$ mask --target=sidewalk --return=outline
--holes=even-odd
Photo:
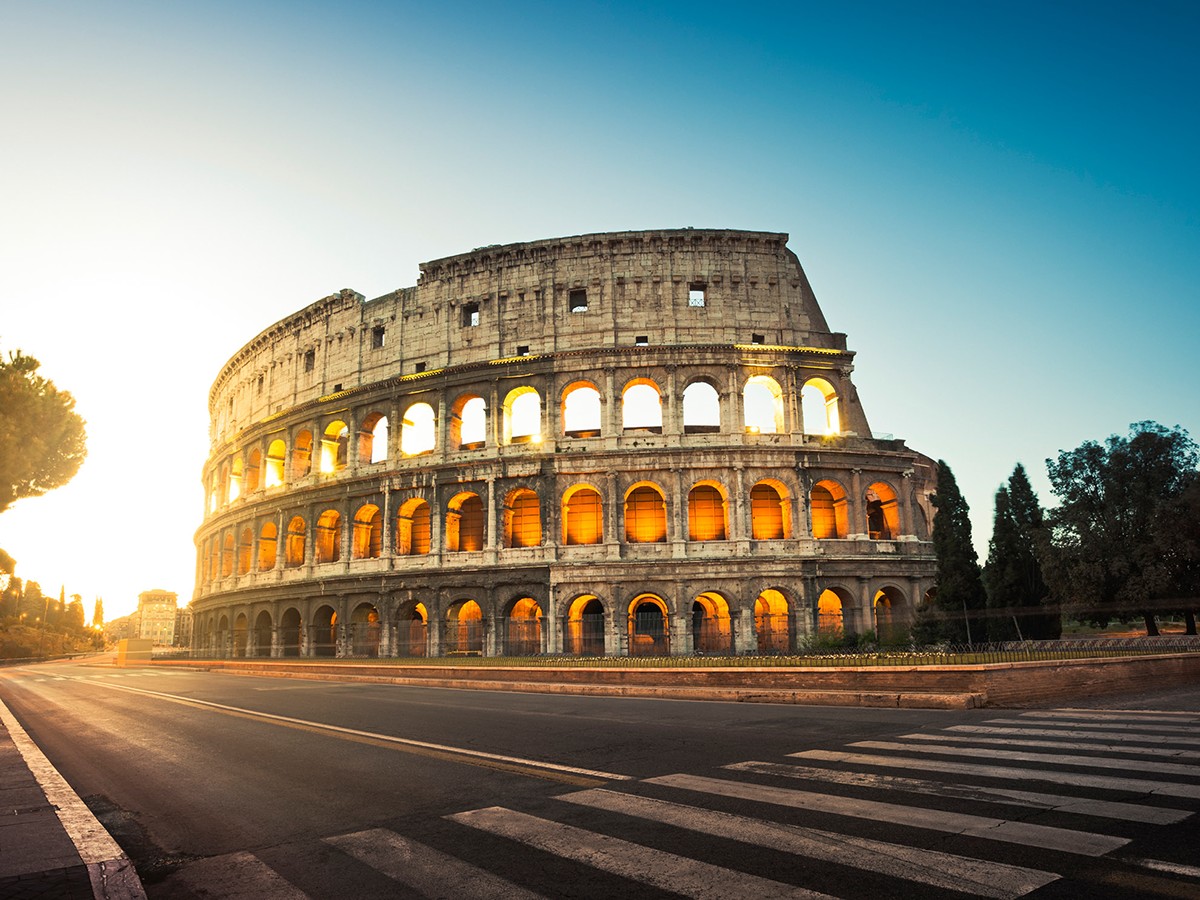
[[[0,897],[24,900],[38,898],[65,900],[144,900],[145,895],[132,863],[24,731],[8,708],[0,701]]]

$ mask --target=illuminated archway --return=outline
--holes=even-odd
[[[780,590],[768,589],[763,591],[755,601],[754,613],[758,652],[762,654],[782,654],[788,652],[790,645],[790,624],[788,602]]]
[[[876,592],[873,599],[874,627],[878,640],[882,642],[893,642],[902,637],[909,622],[909,612],[904,593],[893,586],[886,586]]]
[[[397,519],[396,553],[400,555],[420,555],[429,554],[431,547],[431,522],[429,505],[424,499],[414,498],[407,501],[401,506]]]
[[[819,635],[830,637],[840,637],[845,631],[844,609],[850,598],[839,589],[826,589],[819,595],[817,609],[817,631]]]
[[[402,418],[400,434],[400,450],[403,456],[413,456],[432,452],[436,446],[436,415],[431,405],[424,402],[417,402],[408,407]]]
[[[274,439],[268,446],[264,483],[267,489],[284,485],[286,450],[286,443],[281,439]]]
[[[402,657],[423,657],[427,655],[428,624],[428,610],[423,602],[410,602],[400,606],[397,610],[395,627],[396,631],[396,652]]]
[[[684,433],[719,433],[721,424],[720,401],[718,392],[714,386],[704,381],[694,381],[684,389],[682,397],[682,408],[684,429]]]
[[[381,624],[378,608],[369,603],[359,603],[351,613],[350,624],[351,653],[357,657],[378,657],[381,634]]]
[[[319,564],[338,562],[341,557],[341,515],[336,510],[328,509],[320,514],[315,527],[315,562]]]
[[[233,648],[235,657],[244,657],[247,653],[248,649],[249,623],[248,617],[243,613],[239,613],[235,619],[233,629]]]
[[[389,424],[386,416],[378,412],[373,412],[364,419],[361,426],[359,438],[359,461],[364,464],[371,464],[386,461],[388,454],[388,434]]]
[[[732,636],[728,604],[724,597],[718,593],[709,591],[698,595],[693,601],[691,611],[691,623],[694,652],[702,654],[728,654],[732,652]]]
[[[896,494],[887,483],[877,482],[870,485],[865,493],[867,524],[867,533],[871,539],[882,540],[892,540],[900,536],[899,508]]]
[[[669,608],[663,599],[653,594],[641,594],[630,603],[628,623],[629,655],[653,655],[664,656],[670,653],[669,626]]]
[[[312,468],[313,438],[312,432],[303,429],[297,435],[293,450],[292,473],[292,479],[302,478],[310,474]],[[284,482],[281,474],[280,483]]]
[[[564,650],[567,654],[586,656],[603,656],[605,652],[605,611],[603,603],[595,596],[588,594],[576,598],[570,605],[565,622],[565,632]]]
[[[238,544],[237,557],[237,571],[239,576],[248,574],[251,570],[253,547],[253,530],[247,525],[241,532]]]
[[[542,629],[541,625],[542,611],[538,603],[531,597],[523,597],[516,600],[510,605],[506,618],[505,642],[504,655],[524,657],[539,655],[542,650]]]
[[[760,481],[752,487],[750,494],[751,522],[751,532],[754,540],[772,540],[787,539],[791,537],[791,504],[786,487],[779,482],[771,481]]]
[[[303,518],[296,516],[290,520],[286,539],[285,556],[285,565],[290,568],[302,566],[305,562],[306,526]]]
[[[640,430],[658,434],[662,434],[662,403],[661,392],[656,384],[648,379],[637,379],[627,385],[622,394],[622,424],[624,432]]]
[[[817,435],[835,435],[841,432],[840,415],[836,391],[829,382],[821,378],[810,378],[801,388],[801,406],[805,433]]]
[[[564,390],[561,411],[564,435],[569,437],[584,438],[598,437],[601,433],[601,396],[597,388],[591,382],[575,382]]]
[[[483,633],[482,610],[476,601],[468,599],[455,602],[449,608],[447,614],[446,653],[457,654],[481,655],[483,648]]]
[[[354,518],[352,537],[352,559],[372,559],[379,558],[381,553],[382,525],[382,515],[378,507],[372,504],[366,504],[359,509]]]
[[[249,455],[246,470],[243,477],[243,483],[244,489],[247,494],[255,492],[259,489],[262,458],[262,453],[257,449],[253,449]]]
[[[632,488],[627,494],[625,500],[625,521],[626,541],[633,543],[650,543],[665,542],[667,532],[665,499],[660,489],[651,484],[642,484]]]
[[[771,376],[757,375],[749,378],[743,390],[744,425],[747,432],[769,434],[785,432],[783,394],[780,386]]]
[[[451,552],[470,552],[482,550],[484,545],[485,518],[483,504],[478,495],[470,492],[462,492],[451,499],[448,505],[445,521],[447,550]]]
[[[810,508],[812,519],[812,536],[816,539],[844,539],[848,533],[848,508],[846,491],[837,482],[826,479],[815,484],[810,493]]]
[[[230,532],[224,534],[221,558],[221,573],[222,577],[228,577],[233,574],[235,553],[234,535]]]
[[[474,394],[463,394],[456,399],[450,410],[448,441],[451,449],[469,450],[480,449],[485,446],[487,433],[487,412],[486,403],[482,397]]]
[[[536,389],[531,386],[525,385],[514,389],[507,394],[503,404],[503,426],[504,444],[537,443],[541,441],[541,398]]]
[[[241,457],[237,457],[233,461],[228,480],[226,502],[231,503],[239,497],[242,491],[243,463]]]
[[[539,546],[542,541],[542,532],[539,497],[533,491],[525,488],[519,488],[510,492],[506,500],[503,512],[503,529],[505,546],[512,548]]]
[[[349,429],[345,422],[337,419],[328,424],[323,434],[321,446],[320,473],[325,474],[330,474],[344,470],[348,464],[349,436]]]
[[[601,496],[595,489],[586,485],[576,485],[564,492],[562,504],[563,542],[568,545],[599,544],[603,539],[603,506]]]
[[[707,541],[726,540],[728,516],[725,495],[713,483],[699,483],[689,491],[688,500],[689,541]]]
[[[323,605],[314,614],[312,622],[312,637],[311,652],[313,656],[335,656],[337,652],[337,615],[334,609],[327,605]]]

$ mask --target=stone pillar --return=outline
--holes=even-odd
[[[681,410],[682,404],[677,392],[676,375],[676,366],[670,364],[666,369],[667,375],[664,399],[663,434],[677,436],[683,433],[683,427]]]
[[[848,524],[847,537],[863,536],[867,535],[867,528],[862,481],[862,470],[854,467],[851,471],[851,486],[847,509]]]
[[[740,463],[734,467],[735,478],[733,498],[730,506],[729,539],[741,541],[747,541],[752,539],[752,511],[748,509],[748,500],[744,480],[744,467]]]
[[[503,434],[502,429],[504,412],[500,405],[498,397],[498,386],[495,382],[491,385],[486,434],[486,449],[493,450],[501,444]]]

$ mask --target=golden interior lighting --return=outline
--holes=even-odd
[[[709,485],[698,485],[689,492],[688,503],[689,539],[695,541],[726,540],[727,534],[725,500],[717,489]]]
[[[836,592],[827,589],[818,597],[818,632],[822,634],[840,634],[843,629],[843,607],[842,600]]]
[[[666,511],[664,498],[658,490],[648,485],[643,485],[632,490],[626,498],[625,507],[626,537],[627,541],[641,543],[665,542],[666,538]]]
[[[601,497],[597,491],[588,487],[582,487],[568,493],[563,502],[564,540],[567,545],[599,544],[603,538],[603,514]]]

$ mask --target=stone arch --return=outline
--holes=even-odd
[[[232,532],[226,531],[223,537],[221,560],[221,577],[228,577],[232,575],[234,570],[235,550],[234,536]]]
[[[349,427],[342,419],[335,419],[327,424],[322,436],[321,445],[320,472],[324,474],[332,474],[344,470],[349,462]]]
[[[474,393],[463,393],[456,398],[450,409],[448,428],[448,439],[451,450],[470,450],[481,449],[486,445],[487,431],[487,406],[483,397]]]
[[[461,599],[451,604],[447,611],[447,624],[445,640],[445,652],[449,654],[482,655],[484,642],[482,612],[480,604],[472,599]]]
[[[252,529],[248,524],[240,532],[237,550],[237,574],[240,576],[249,574],[251,570],[254,538]]]
[[[261,481],[262,459],[262,455],[259,449],[255,448],[249,453],[246,470],[243,476],[243,483],[244,489],[247,494],[259,491]]]
[[[389,421],[386,415],[377,411],[368,414],[361,424],[359,435],[359,460],[362,465],[386,461],[388,457],[388,447]]]
[[[297,657],[301,655],[303,637],[302,628],[302,620],[299,610],[289,605],[282,613],[280,619],[280,650],[283,657]]]
[[[562,392],[561,413],[563,432],[564,436],[576,438],[590,438],[600,436],[602,431],[602,416],[601,395],[596,385],[589,381],[577,381],[568,385]]]
[[[726,540],[728,536],[728,512],[727,495],[723,485],[713,481],[700,481],[693,486],[688,495],[688,511],[689,541],[711,541]]]
[[[409,499],[402,504],[397,516],[397,525],[395,551],[398,555],[425,555],[431,551],[431,511],[429,503],[421,497]]]
[[[839,402],[836,390],[830,382],[821,377],[810,377],[803,384],[801,390],[801,405],[805,433],[816,435],[835,435],[841,433]]]
[[[271,441],[268,446],[264,477],[264,486],[268,489],[281,486],[285,483],[285,464],[287,456],[286,442],[278,438]]]
[[[538,443],[542,440],[541,427],[541,396],[535,388],[529,385],[523,385],[509,391],[503,403],[503,444]]]
[[[233,630],[233,655],[240,658],[245,656],[248,652],[249,622],[247,615],[243,612],[237,614],[234,621]]]
[[[823,479],[814,485],[810,492],[810,511],[812,519],[812,535],[814,539],[844,539],[848,536],[849,515],[847,494],[842,485],[831,479]]]
[[[306,545],[306,522],[301,516],[294,516],[289,523],[286,541],[285,554],[285,565],[290,568],[301,567],[305,563]]]
[[[648,378],[635,378],[626,384],[622,392],[622,427],[624,432],[634,432],[638,431],[661,434],[663,422],[662,405],[662,391],[656,382]]]
[[[326,604],[321,606],[314,612],[312,620],[311,645],[311,655],[319,657],[331,657],[337,655],[337,636],[338,615],[332,606]]]
[[[259,572],[269,571],[275,568],[277,560],[278,542],[278,528],[274,521],[267,520],[263,523],[260,529],[258,543],[258,549],[257,568]]]
[[[264,609],[259,612],[255,618],[252,640],[248,655],[256,657],[271,656],[272,650],[274,629],[271,615],[269,611]]]
[[[397,655],[404,657],[425,657],[428,653],[428,638],[429,610],[423,602],[409,601],[399,605],[396,611],[395,626],[395,643]]]
[[[765,375],[755,375],[748,379],[743,389],[743,414],[745,432],[752,433],[774,434],[786,431],[784,412],[783,392],[778,382],[772,377]]]
[[[603,502],[601,492],[589,484],[576,484],[564,491],[562,502],[562,510],[563,544],[570,545],[600,544],[603,540]]]
[[[751,533],[754,540],[768,540],[789,539],[791,535],[791,505],[790,492],[782,482],[774,479],[764,479],[757,482],[750,490]]]
[[[227,651],[227,646],[232,640],[229,616],[223,613],[219,618],[216,633],[214,646],[216,647],[218,654],[224,657]]]
[[[356,657],[374,658],[380,656],[381,620],[377,605],[364,601],[356,605],[350,615],[350,636],[351,654]]]
[[[465,491],[457,494],[449,501],[445,518],[446,538],[446,549],[451,552],[471,552],[483,550],[485,537],[485,517],[483,503],[479,496],[473,492]]]
[[[318,564],[339,562],[341,556],[341,514],[335,509],[326,509],[319,515],[315,528],[314,561]]]
[[[874,629],[879,642],[894,642],[902,637],[911,621],[911,608],[907,601],[905,593],[896,586],[888,584],[883,586],[875,592],[872,603]]]
[[[846,608],[853,605],[852,595],[842,587],[829,587],[822,591],[818,598],[817,605],[817,634],[826,637],[840,637],[847,632]]]
[[[868,486],[864,495],[866,515],[866,529],[870,539],[881,540],[893,540],[900,536],[899,504],[896,493],[887,482],[877,481]]]
[[[700,433],[719,433],[721,429],[721,415],[719,391],[705,376],[694,380],[685,387],[682,394],[682,406],[683,426],[685,434]]]
[[[573,599],[567,608],[567,614],[564,618],[564,652],[569,655],[586,656],[605,656],[605,625],[606,611],[603,602],[594,594],[583,594]]]
[[[533,597],[524,596],[515,599],[507,605],[504,618],[505,626],[503,655],[508,656],[526,657],[538,655],[542,652],[542,608]]]
[[[408,457],[430,453],[436,448],[436,413],[429,403],[421,401],[410,404],[402,415],[400,433],[400,452],[403,456]]]
[[[352,543],[352,559],[375,559],[380,557],[382,544],[382,514],[378,506],[368,503],[360,507],[353,520]]]
[[[791,620],[788,599],[779,589],[767,588],[760,593],[755,602],[754,609],[754,619],[758,654],[783,654],[788,652],[791,646]]]
[[[226,498],[226,503],[231,503],[239,498],[242,492],[243,474],[244,465],[241,455],[234,457],[228,476]]]
[[[665,496],[658,486],[650,482],[638,482],[630,487],[625,496],[624,506],[625,522],[625,537],[627,542],[636,543],[658,543],[667,541],[667,522]]]
[[[635,597],[630,603],[628,613],[628,632],[629,656],[642,655],[665,656],[670,654],[670,610],[665,600],[656,594],[644,593]]]
[[[504,546],[510,548],[539,546],[542,542],[542,530],[540,501],[537,494],[529,488],[521,487],[510,491],[506,497],[503,512],[503,526]]]
[[[293,446],[292,473],[293,480],[302,478],[310,474],[312,470],[314,440],[312,432],[306,429],[298,432]]]
[[[694,652],[698,654],[712,654],[727,655],[732,653],[732,633],[729,606],[724,596],[714,591],[707,591],[695,596],[691,606],[691,628]]]

